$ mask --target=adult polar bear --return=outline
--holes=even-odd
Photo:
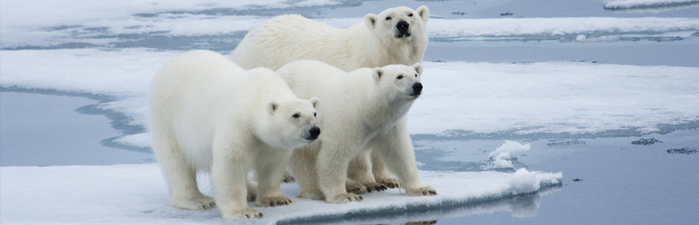
[[[301,60],[287,64],[277,71],[299,97],[316,96],[324,100],[316,106],[319,116],[319,124],[324,130],[319,140],[294,151],[290,164],[301,189],[298,197],[324,200],[331,203],[343,203],[353,201],[361,201],[362,197],[354,193],[346,193],[346,182],[348,166],[352,159],[368,149],[379,155],[389,169],[398,176],[408,196],[436,195],[436,191],[431,187],[423,185],[418,176],[413,147],[408,133],[404,126],[407,112],[422,92],[422,85],[419,81],[422,70],[421,64],[417,63],[412,66],[398,65],[391,65],[379,68],[362,68],[348,73],[325,63],[313,60]]]
[[[372,68],[395,64],[411,65],[422,61],[428,41],[427,33],[425,27],[430,12],[426,6],[422,6],[415,10],[402,6],[385,10],[378,15],[368,14],[364,17],[364,23],[357,24],[345,29],[339,29],[320,22],[308,19],[298,15],[288,15],[278,16],[249,31],[233,52],[233,61],[245,69],[264,67],[276,70],[286,64],[296,60],[307,59],[322,61],[346,71],[367,67]]]
[[[169,187],[170,205],[178,208],[203,210],[218,205],[225,219],[258,218],[263,214],[247,207],[248,192],[256,192],[247,179],[247,174],[252,165],[260,177],[257,189],[257,206],[273,206],[290,204],[291,200],[280,192],[280,183],[292,150],[311,142],[318,137],[320,130],[316,125],[315,105],[318,99],[304,100],[298,99],[281,77],[273,71],[263,68],[246,71],[219,54],[208,51],[191,51],[175,58],[165,64],[153,79],[148,96],[148,114],[149,126],[153,141],[153,149]],[[196,174],[197,170],[210,171],[213,188],[216,194],[215,200],[202,194],[197,187]]]
[[[346,71],[367,67],[373,68],[394,64],[412,65],[422,61],[428,41],[427,33],[425,29],[429,14],[427,6],[421,6],[415,10],[403,6],[384,10],[379,15],[367,14],[364,18],[364,23],[354,25],[347,29],[340,29],[296,15],[286,15],[276,17],[249,31],[233,52],[233,60],[242,67],[248,69],[260,67],[266,67],[275,70],[292,61],[303,59],[309,59],[322,61]],[[391,187],[398,187],[398,182],[392,177],[376,154],[371,154],[372,166],[369,166],[369,154],[365,153],[352,162],[354,170],[350,170],[350,178],[367,181],[360,185],[348,183],[348,189],[354,189],[358,193],[374,190],[380,190],[386,186]],[[370,167],[372,171],[367,171]]]

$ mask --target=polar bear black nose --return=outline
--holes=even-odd
[[[309,130],[310,136],[308,139],[313,140],[317,139],[319,135],[321,132],[319,127],[315,126],[314,126]]]
[[[418,95],[422,92],[421,91],[423,88],[422,84],[419,82],[415,82],[417,83],[414,83],[412,87],[414,92],[413,95]]]
[[[406,33],[407,32],[409,27],[409,23],[405,21],[399,21],[396,26],[397,30],[402,33]]]

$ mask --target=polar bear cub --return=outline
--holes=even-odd
[[[415,10],[402,6],[385,10],[378,15],[368,14],[364,17],[364,22],[352,26],[347,29],[339,29],[320,22],[308,19],[298,15],[286,15],[278,16],[249,31],[233,52],[233,61],[245,69],[260,67],[267,67],[275,70],[290,62],[305,59],[309,59],[322,61],[346,71],[367,67],[379,67],[392,64],[398,64],[411,65],[422,61],[428,41],[428,37],[425,28],[430,12],[426,6],[422,6]]]
[[[295,150],[289,164],[301,189],[298,197],[314,199],[323,199],[331,203],[343,203],[353,201],[361,201],[362,197],[354,193],[346,193],[346,184],[348,165],[352,159],[370,148],[379,155],[391,172],[397,175],[407,195],[415,196],[422,195],[436,195],[436,190],[422,184],[417,174],[417,168],[412,143],[406,128],[406,115],[414,101],[420,96],[422,89],[420,78],[422,70],[421,64],[417,63],[412,66],[398,65],[391,65],[379,68],[362,68],[348,73],[322,62],[310,60],[301,60],[286,65],[277,71],[299,97],[316,96],[323,101],[315,106],[319,116],[319,126],[323,128],[323,133],[316,142]]]
[[[153,140],[153,149],[169,187],[170,205],[178,208],[203,210],[218,205],[225,219],[252,218],[262,217],[261,213],[247,207],[248,194],[256,192],[247,179],[248,171],[253,168],[259,176],[256,206],[277,206],[293,202],[281,193],[280,183],[292,150],[314,141],[321,131],[316,125],[316,111],[314,107],[318,102],[317,98],[306,100],[298,99],[279,75],[271,70],[262,68],[245,71],[220,54],[209,51],[191,51],[175,58],[165,64],[153,79],[148,96],[148,121]],[[212,185],[216,194],[215,200],[202,194],[197,188],[196,171],[210,171]]]

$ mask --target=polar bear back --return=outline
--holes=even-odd
[[[320,22],[305,18],[299,15],[282,15],[274,18],[249,31],[233,52],[233,60],[244,68],[266,67],[275,70],[292,61],[304,59],[318,60],[334,65],[343,70],[351,70],[363,67],[375,67],[390,64],[386,57],[387,53],[381,52],[378,41],[363,23],[356,24],[346,29],[339,29]]]
[[[292,89],[299,98],[319,97],[323,102],[347,102],[347,99],[358,97],[367,93],[356,89],[367,90],[373,85],[373,81],[371,77],[371,69],[367,68],[358,69],[348,73],[335,67],[319,61],[313,60],[298,60],[284,66],[277,71]]]

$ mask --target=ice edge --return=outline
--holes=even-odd
[[[387,205],[350,210],[346,212],[321,214],[310,216],[306,216],[276,220],[276,224],[289,224],[312,223],[326,222],[351,218],[357,220],[369,220],[377,216],[383,217],[387,214],[392,214],[425,211],[466,206],[476,204],[484,203],[521,196],[529,195],[563,186],[562,177],[562,172],[554,173],[550,173],[535,171],[531,172],[536,173],[540,187],[534,191],[526,192],[518,192],[511,187],[498,194],[489,194],[484,196],[478,197],[467,196],[462,198],[445,198],[434,201],[410,202],[398,205]],[[547,177],[542,179],[541,176]]]

